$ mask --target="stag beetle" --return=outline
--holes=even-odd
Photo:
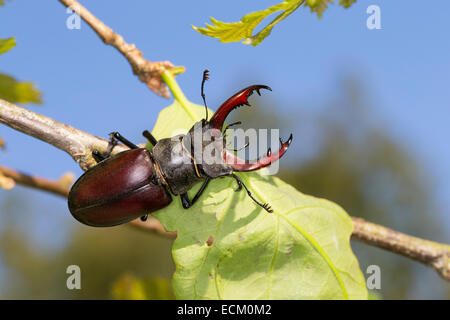
[[[266,85],[254,85],[241,90],[222,104],[209,121],[204,89],[204,84],[208,78],[208,70],[204,70],[201,88],[201,94],[206,110],[206,117],[194,125],[187,134],[157,141],[147,129],[143,134],[153,147],[151,152],[145,148],[140,148],[116,132],[111,133],[109,146],[105,155],[95,149],[92,154],[98,164],[84,173],[71,188],[68,199],[69,210],[75,219],[87,225],[98,227],[114,226],[125,223],[140,217],[145,222],[148,214],[169,205],[172,200],[171,194],[180,196],[183,208],[188,209],[198,200],[212,179],[229,176],[235,179],[238,185],[237,192],[244,187],[249,197],[257,204],[269,212],[274,212],[269,205],[258,201],[234,172],[244,172],[257,170],[269,165],[283,156],[292,141],[292,133],[285,143],[280,138],[281,146],[279,151],[273,154],[269,148],[266,156],[252,162],[246,161],[239,158],[225,148],[226,139],[223,134],[229,127],[241,122],[232,123],[222,130],[225,119],[232,110],[243,105],[250,105],[247,98],[255,91],[260,95],[260,89],[272,90]],[[214,149],[211,155],[206,156],[207,145],[203,142],[199,144],[193,143],[197,133],[211,137]],[[111,152],[118,141],[132,149],[110,156]],[[203,184],[191,201],[187,193],[193,186],[202,181]]]

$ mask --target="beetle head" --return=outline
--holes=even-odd
[[[208,177],[215,178],[221,176],[230,175],[234,172],[245,172],[258,170],[268,166],[282,157],[288,148],[292,140],[292,133],[288,140],[284,142],[280,139],[281,147],[276,153],[272,153],[270,147],[265,156],[255,161],[248,161],[241,159],[231,151],[226,149],[226,139],[224,133],[230,126],[241,123],[237,122],[229,125],[223,130],[225,120],[232,110],[244,105],[250,106],[248,99],[256,90],[259,96],[262,89],[271,91],[270,87],[263,85],[252,85],[238,92],[222,104],[209,121],[205,119],[195,123],[183,141],[186,148],[191,151],[195,165],[199,166]],[[204,99],[203,89],[204,80],[202,83],[202,96]]]

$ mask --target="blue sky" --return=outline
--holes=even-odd
[[[450,129],[448,124],[450,95],[450,44],[448,40],[450,1],[441,1],[430,9],[406,0],[390,1],[359,1],[348,10],[332,4],[321,20],[302,8],[274,28],[272,34],[256,48],[237,43],[224,44],[195,32],[189,25],[203,26],[211,16],[223,21],[235,21],[248,12],[266,8],[277,1],[215,1],[199,0],[195,2],[185,1],[126,1],[97,0],[81,2],[103,21],[144,52],[144,56],[153,61],[168,60],[177,65],[186,65],[186,73],[177,78],[188,99],[201,103],[199,91],[202,71],[206,68],[211,69],[211,80],[207,85],[208,104],[213,109],[238,89],[253,83],[269,84],[273,90],[268,99],[279,112],[289,113],[296,105],[294,101],[326,102],[329,95],[337,94],[339,77],[343,71],[350,71],[361,79],[371,101],[383,122],[382,126],[413,153],[430,173],[436,195],[443,211],[450,205]],[[28,108],[102,137],[116,129],[133,141],[142,141],[141,131],[152,128],[160,109],[172,103],[151,93],[132,73],[129,65],[119,53],[103,44],[84,22],[80,30],[68,30],[66,26],[67,10],[56,1],[13,1],[0,8],[0,38],[15,36],[18,46],[0,58],[0,71],[13,75],[19,79],[33,81],[43,93],[44,105]],[[65,171],[82,172],[71,158],[53,147],[0,125],[0,135],[8,142],[8,152],[0,155],[0,163],[46,177],[57,178]],[[367,30],[366,25],[366,7],[375,3],[381,7],[381,30]],[[35,232],[45,234],[49,227],[54,231],[53,236],[64,238],[64,231],[57,231],[55,226],[72,224],[70,215],[53,220]],[[66,210],[64,201],[49,201],[52,196],[26,192],[50,211],[56,207]],[[449,242],[448,234],[439,240]],[[0,201],[6,192],[0,190]],[[308,108],[307,103],[301,103],[301,108]]]

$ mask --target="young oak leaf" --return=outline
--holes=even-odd
[[[167,230],[177,231],[178,236],[173,245],[172,254],[176,269],[172,283],[177,298],[182,299],[368,299],[364,278],[349,243],[353,227],[352,221],[342,208],[329,201],[302,194],[276,177],[262,175],[261,171],[252,173],[237,173],[257,198],[270,204],[274,210],[271,215],[251,201],[245,192],[234,192],[237,186],[234,179],[227,177],[215,179],[210,183],[202,197],[188,210],[183,209],[179,197],[175,197],[169,206],[154,213]],[[203,118],[205,113],[204,107],[184,100],[183,104],[177,101],[161,111],[152,132],[157,139],[166,138],[187,131],[195,122]],[[188,192],[191,199],[201,185]]]
[[[339,4],[345,8],[349,8],[352,4],[356,2],[356,0],[340,0],[339,3]]]
[[[274,26],[283,20],[297,9],[303,4],[310,7],[311,12],[315,12],[320,19],[324,12],[328,7],[328,2],[333,3],[333,0],[284,0],[282,3],[272,6],[267,9],[251,13],[246,15],[238,22],[232,22],[230,23],[222,22],[211,17],[212,25],[206,24],[206,28],[191,26],[196,30],[202,34],[215,38],[222,42],[237,42],[243,40],[242,43],[255,46],[262,42],[271,32]],[[281,11],[269,24],[256,34],[253,34],[255,28],[269,15]],[[350,7],[357,0],[340,0],[339,4],[346,8]]]
[[[334,3],[333,2],[333,0],[307,0],[307,3],[310,8],[310,11],[316,13],[319,19],[321,19],[324,11],[328,8],[328,2]]]
[[[217,38],[222,42],[237,42],[243,40],[243,44],[250,44],[254,46],[258,45],[262,41],[269,35],[272,29],[276,24],[284,19],[304,3],[304,0],[286,0],[281,3],[270,7],[267,9],[251,13],[246,15],[238,22],[227,23],[219,21],[211,17],[212,25],[206,24],[206,28],[191,26],[196,30],[202,34],[212,37]],[[255,28],[268,16],[279,11],[283,11],[277,17],[258,33],[254,35],[252,35]]]
[[[315,12],[317,15],[320,20],[323,16],[323,12],[328,8],[328,3],[334,3],[334,0],[307,0],[307,4],[310,8],[311,12]],[[343,6],[344,8],[348,8],[357,0],[340,0],[339,5]]]

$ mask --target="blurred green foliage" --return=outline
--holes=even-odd
[[[170,279],[159,278],[157,277],[145,280],[140,279],[131,274],[123,274],[114,284],[112,290],[112,295],[114,299],[125,300],[173,300],[175,297],[172,288]]]
[[[375,291],[369,290],[368,295],[369,293],[369,300],[382,300],[383,298],[379,292]]]
[[[134,297],[151,298],[168,297],[167,289],[162,289],[156,285],[152,287],[152,281],[145,285],[145,296],[144,290],[135,285],[137,291],[132,294],[124,292],[119,293],[121,282],[126,283],[127,279],[123,280],[123,274],[137,275],[146,279],[156,278],[169,280],[174,270],[170,255],[171,241],[125,226],[104,229],[85,227],[74,222],[75,228],[69,237],[69,241],[62,249],[48,251],[36,245],[30,235],[31,231],[25,229],[33,227],[34,222],[24,228],[18,220],[13,219],[1,233],[0,240],[0,260],[6,269],[0,288],[0,299],[104,299],[119,298],[126,299]],[[81,270],[81,290],[68,290],[66,286],[67,277],[66,270],[69,265],[78,265]],[[5,219],[5,215],[14,214],[17,206],[18,197],[1,208],[3,221],[12,219]],[[69,215],[68,212],[61,213]]]
[[[14,103],[23,103],[21,104],[31,103],[42,104],[41,93],[37,90],[32,82],[20,82],[11,76],[1,73],[0,74],[0,98],[8,101]]]
[[[3,99],[13,103],[23,103],[21,104],[31,103],[42,104],[41,94],[35,87],[33,83],[29,82],[21,82],[17,81],[14,77],[1,73],[0,74],[0,99]],[[16,45],[15,38],[11,37],[13,38],[0,39],[0,55],[5,53],[10,50]]]

